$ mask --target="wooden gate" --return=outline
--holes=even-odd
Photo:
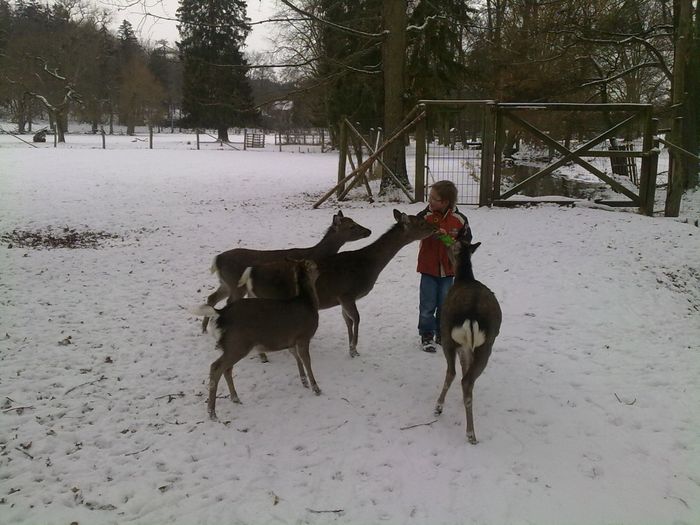
[[[654,142],[656,120],[652,118],[652,105],[642,104],[497,103],[489,100],[469,101],[426,101],[419,102],[419,107],[425,111],[425,118],[416,124],[415,135],[416,142],[415,199],[425,201],[428,184],[441,179],[452,180],[458,187],[461,204],[497,205],[514,205],[519,201],[507,200],[522,189],[570,162],[576,163],[606,183],[615,191],[625,196],[629,200],[607,201],[609,205],[638,207],[641,213],[652,215],[653,211],[658,155]],[[507,133],[515,128],[540,142],[561,156],[527,179],[506,191],[501,190],[501,172]],[[642,158],[638,189],[629,189],[582,157],[606,157],[624,162],[632,162],[637,158]],[[633,128],[641,131],[642,141],[641,150],[592,149],[601,143]],[[543,120],[569,123],[569,136],[561,137],[541,129]],[[571,148],[569,137],[574,131],[582,141],[576,148]]]
[[[574,162],[606,183],[615,191],[627,197],[626,201],[611,201],[606,204],[618,206],[631,206],[639,208],[640,213],[652,215],[653,211],[658,159],[658,149],[654,147],[654,138],[656,122],[652,117],[652,106],[645,104],[583,104],[549,103],[536,104],[520,103],[500,103],[495,106],[496,136],[493,181],[483,181],[490,186],[491,204],[504,204],[506,199],[516,194],[525,186],[534,182],[570,162]],[[508,124],[513,124],[561,154],[560,158],[538,171],[527,179],[506,191],[501,193],[501,171],[506,130]],[[566,146],[556,140],[533,124],[530,115],[544,112],[561,112],[577,116],[576,122],[586,122],[580,115],[586,111],[590,119],[591,111],[607,123],[607,129],[599,133],[574,149]],[[641,170],[637,192],[629,189],[601,170],[581,157],[605,157],[621,159],[641,158]],[[635,151],[612,149],[592,149],[602,142],[631,127],[636,126],[641,129],[642,141],[641,150]]]

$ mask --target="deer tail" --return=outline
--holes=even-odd
[[[467,319],[462,326],[454,327],[451,332],[452,339],[471,352],[476,348],[482,345],[486,340],[486,335],[484,331],[480,329],[478,321],[469,319]]]

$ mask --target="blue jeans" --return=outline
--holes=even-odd
[[[440,313],[441,307],[453,283],[454,278],[452,276],[446,277],[437,277],[422,273],[421,275],[420,288],[419,317],[418,330],[420,335],[432,335],[439,334],[440,326]]]

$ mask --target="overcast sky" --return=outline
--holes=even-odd
[[[115,32],[120,23],[125,19],[131,22],[141,39],[155,41],[163,38],[173,44],[179,37],[175,21],[158,19],[145,15],[145,12],[162,17],[174,19],[179,5],[179,0],[143,0],[130,7],[125,8],[122,6],[132,3],[125,0],[96,0],[96,3],[111,10],[113,14],[113,24]],[[248,7],[247,12],[248,16],[253,22],[268,18],[275,12],[276,0],[247,0]],[[246,41],[248,51],[260,51],[270,47],[268,41],[268,33],[270,24],[253,25],[253,30]]]

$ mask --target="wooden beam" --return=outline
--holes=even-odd
[[[410,194],[398,178],[388,166],[386,165],[381,157],[377,157],[376,161],[377,160],[389,174],[394,181],[409,199],[411,202],[415,202]],[[374,153],[374,150],[370,144],[366,140],[358,130],[346,119],[346,124],[349,128],[364,144],[368,149],[369,153]],[[348,191],[346,191],[339,199],[344,198]],[[371,189],[370,191],[370,198],[371,196]],[[368,190],[370,188],[367,186]]]
[[[421,202],[425,200],[426,169],[425,161],[426,149],[426,121],[422,119],[416,126],[415,136],[416,146],[416,152],[414,190],[414,202]]]
[[[369,167],[389,145],[399,138],[401,138],[405,132],[422,119],[425,118],[425,111],[423,111],[411,121],[398,131],[383,144],[359,166],[348,175],[339,181],[338,184],[321,197],[312,207],[315,209],[328,199],[338,187],[345,183],[359,174],[367,170]],[[414,114],[413,110],[410,114]]]
[[[484,206],[490,205],[493,199],[494,187],[494,154],[495,132],[495,104],[491,103],[483,105],[483,128],[482,139],[481,162],[480,184],[479,205]]]
[[[498,106],[505,109],[512,110],[518,109],[523,110],[543,110],[566,111],[633,111],[638,112],[652,106],[645,104],[623,103],[619,104],[611,103],[599,103],[595,104],[581,103],[499,103]]]
[[[504,115],[511,120],[523,126],[542,139],[545,143],[550,144],[556,149],[565,153],[564,157],[544,168],[501,195],[500,199],[506,199],[515,194],[524,186],[549,174],[570,161],[576,162],[589,171],[612,186],[614,190],[625,195],[636,202],[640,202],[638,196],[587,162],[580,158],[580,155],[615,133],[619,129],[636,119],[638,115],[636,114],[620,122],[605,132],[595,137],[574,151],[569,150],[548,136],[531,124],[516,116],[504,111]]]
[[[514,199],[506,200],[502,200],[494,200],[492,204],[497,207],[513,207],[533,205],[546,204],[556,204],[560,206],[574,206],[576,202],[575,200],[512,200]]]

